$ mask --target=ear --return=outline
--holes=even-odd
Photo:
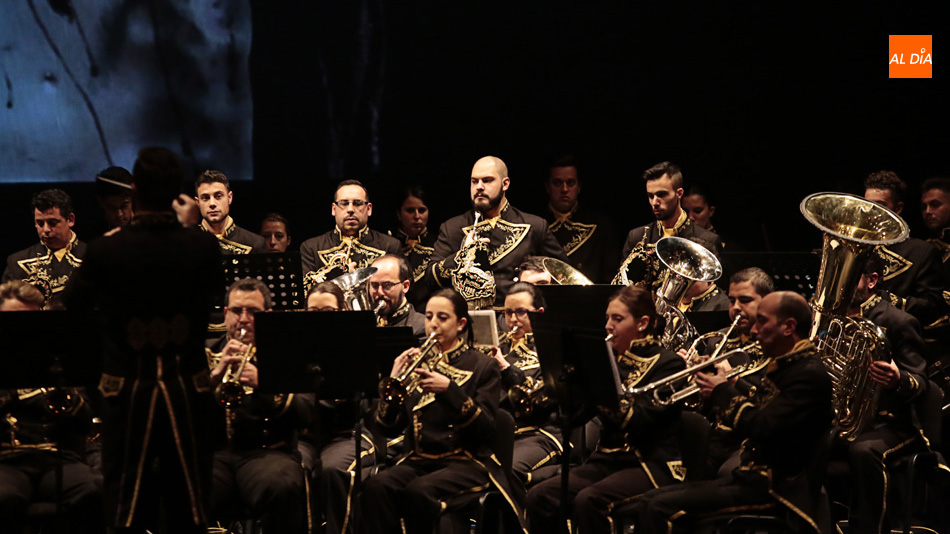
[[[229,189],[227,196],[229,205],[232,203],[233,199],[233,191],[230,191]]]
[[[638,331],[643,333],[649,325],[650,321],[649,316],[644,315],[637,319],[635,323]]]
[[[903,202],[898,202],[895,204],[895,208],[894,210],[897,214],[901,214],[902,210],[903,210],[904,204]]]
[[[366,207],[367,213],[367,217],[371,216],[372,214],[372,203],[367,203]]]
[[[681,201],[684,195],[684,189],[682,188],[678,188],[675,190],[675,194],[678,200]]]
[[[792,318],[787,318],[783,323],[784,328],[783,329],[783,335],[790,336],[796,330],[797,324],[796,320]]]
[[[506,176],[506,177],[503,178],[502,183],[502,191],[506,191],[509,189],[510,183],[510,178]]]
[[[541,307],[536,310],[537,313],[543,313],[545,311],[544,307]]]
[[[402,282],[403,290],[403,294],[407,293],[410,287],[411,282],[408,279]]]
[[[65,220],[70,228],[74,226],[75,222],[75,212],[67,217],[66,216]]]
[[[715,214],[715,210],[716,210],[715,206],[709,206],[709,216],[711,217]]]
[[[468,322],[467,318],[464,318],[464,317],[459,319],[458,324],[458,332],[462,332],[465,328]]]
[[[867,279],[867,286],[869,291],[874,290],[880,278],[878,273],[871,273],[866,275]]]
[[[336,202],[331,202],[331,216],[335,217],[336,215],[337,209],[338,209],[336,204],[334,203]]]

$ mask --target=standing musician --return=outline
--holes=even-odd
[[[408,300],[407,295],[411,288],[409,264],[402,256],[388,254],[375,259],[371,266],[378,269],[367,282],[374,309],[382,302],[384,303],[377,313],[377,326],[409,326],[422,343],[425,339],[425,320],[424,315],[416,311]]]
[[[0,498],[0,515],[4,522],[4,529],[19,533],[24,511],[32,501],[61,502],[64,523],[62,532],[99,532],[103,530],[101,507],[101,476],[83,462],[87,435],[92,421],[92,412],[85,394],[80,388],[44,389],[0,390]],[[39,311],[44,304],[44,296],[40,291],[23,281],[15,280],[0,284],[0,311]],[[57,482],[57,471],[61,471],[61,480]]]
[[[304,284],[307,289],[319,283],[370,265],[372,261],[384,254],[401,254],[401,247],[398,240],[369,228],[367,224],[372,212],[372,206],[366,189],[358,180],[344,180],[338,184],[331,205],[331,213],[335,219],[335,228],[331,231],[303,242],[300,247],[302,271],[304,275]]]
[[[791,292],[776,292],[766,295],[759,303],[752,332],[761,344],[764,355],[771,359],[759,394],[751,398],[737,390],[720,370],[715,374],[697,373],[694,378],[719,414],[719,424],[743,438],[739,467],[718,479],[665,487],[646,494],[638,505],[639,513],[637,532],[643,534],[690,532],[690,521],[698,517],[720,513],[762,509],[770,505],[785,505],[798,517],[798,524],[788,526],[790,532],[819,531],[811,506],[806,477],[801,476],[806,470],[815,447],[830,428],[832,419],[832,388],[830,378],[814,346],[808,338],[812,311],[803,297]]]
[[[258,374],[254,361],[255,329],[255,313],[272,310],[271,293],[264,283],[256,279],[246,278],[237,281],[229,288],[226,296],[225,319],[227,334],[207,349],[208,364],[212,368],[210,380],[215,387],[217,400],[224,407],[219,412],[220,425],[215,428],[218,448],[214,454],[212,508],[217,514],[228,515],[236,500],[250,509],[253,515],[261,518],[264,530],[270,532],[302,533],[309,530],[307,479],[297,451],[297,431],[311,425],[314,414],[314,397],[309,394],[268,395],[257,392]]]
[[[212,449],[207,440],[197,439],[210,420],[212,403],[203,346],[213,294],[222,285],[221,252],[213,236],[193,228],[183,228],[172,207],[181,191],[182,171],[177,155],[163,148],[143,148],[133,168],[135,216],[129,226],[110,237],[91,242],[82,266],[74,275],[65,294],[65,304],[72,311],[100,310],[104,323],[101,331],[104,337],[103,372],[98,389],[102,394],[102,456],[107,522],[118,530],[139,533],[159,522],[159,502],[164,502],[162,521],[174,532],[205,532],[207,502],[210,492]]]
[[[81,265],[86,249],[86,244],[80,240],[72,229],[76,221],[71,199],[64,191],[57,189],[48,189],[35,194],[31,203],[35,226],[40,242],[28,248],[12,254],[8,258],[2,281],[21,280],[33,277],[48,281],[52,292],[57,299],[75,270]]]
[[[937,248],[923,239],[909,238],[901,242],[886,246],[880,246],[877,250],[884,262],[883,275],[878,281],[878,289],[887,290],[889,300],[898,308],[916,317],[923,326],[929,324],[939,317],[947,314],[948,306],[943,297],[943,291],[947,284],[941,269],[941,257]],[[908,185],[893,172],[884,170],[870,174],[865,180],[864,198],[888,208],[900,215],[904,206],[903,199]]]
[[[581,185],[577,163],[573,155],[562,155],[553,160],[549,167],[549,174],[545,186],[549,201],[550,221],[548,228],[565,250],[570,264],[596,283],[607,283],[613,274],[614,266],[619,262],[619,239],[615,234],[609,219],[601,211],[582,208],[578,201]]]
[[[430,285],[456,288],[472,308],[484,308],[494,305],[502,306],[509,286],[513,283],[514,270],[527,255],[551,256],[564,261],[568,259],[563,249],[540,217],[522,212],[509,204],[505,194],[510,185],[507,166],[497,157],[487,156],[478,160],[472,168],[470,191],[473,210],[450,219],[441,225],[439,234],[427,273]]]
[[[404,521],[405,532],[413,534],[430,534],[439,523],[441,513],[450,499],[461,494],[493,485],[505,494],[509,503],[513,503],[505,477],[488,447],[500,395],[499,367],[491,358],[471,348],[472,338],[469,314],[465,300],[453,289],[441,289],[431,296],[426,307],[426,330],[431,336],[424,347],[428,363],[420,363],[408,376],[403,393],[395,383],[400,374],[407,371],[407,363],[417,358],[421,349],[409,349],[396,358],[391,373],[392,383],[381,383],[381,399],[376,412],[376,420],[384,434],[394,436],[405,429],[405,455],[393,466],[368,480],[363,493],[364,502],[373,503],[375,511],[362,519],[366,533],[401,533],[400,518]]]
[[[512,469],[525,485],[531,485],[533,471],[556,462],[562,451],[560,443],[560,432],[551,420],[551,407],[543,404],[543,388],[531,399],[528,395],[529,391],[543,386],[543,380],[534,341],[529,312],[544,312],[544,300],[538,288],[526,282],[519,282],[512,285],[505,300],[504,316],[511,335],[510,340],[494,350],[493,356],[500,369],[502,386],[501,406],[515,415],[516,426]],[[518,391],[525,402],[513,403],[511,391]]]
[[[412,305],[421,310],[428,299],[429,289],[423,281],[433,251],[437,235],[429,232],[427,226],[430,213],[425,200],[425,193],[419,186],[411,186],[404,191],[401,204],[397,212],[398,227],[395,232],[395,237],[402,243],[402,252],[409,265],[411,276],[411,284],[407,297]]]
[[[721,248],[720,241],[716,234],[694,225],[681,207],[681,199],[683,195],[683,176],[678,166],[669,162],[661,162],[646,170],[643,175],[649,202],[656,219],[656,223],[632,229],[628,234],[622,253],[623,260],[612,283],[624,285],[635,283],[640,283],[653,291],[657,290],[662,282],[662,264],[655,254],[655,245],[662,237],[675,236],[686,238],[698,237],[716,245],[713,252],[717,254]]]
[[[676,405],[663,406],[654,404],[647,398],[637,397],[616,412],[600,408],[601,437],[596,449],[584,464],[570,471],[568,491],[574,507],[572,522],[574,532],[581,534],[610,532],[611,526],[608,514],[611,509],[654,488],[672,484],[684,478],[679,450],[680,408]],[[617,367],[625,388],[648,384],[684,369],[683,360],[674,353],[660,347],[656,341],[663,329],[650,293],[640,287],[628,286],[615,293],[610,300],[606,312],[606,331],[613,336],[610,342],[617,356]],[[557,533],[566,532],[567,525],[560,522],[560,477],[542,482],[528,491],[527,500],[529,526],[533,532]]]
[[[857,533],[877,533],[883,528],[886,509],[885,491],[887,486],[886,461],[926,446],[915,413],[914,401],[925,396],[929,383],[924,373],[925,363],[920,324],[913,316],[896,308],[882,298],[876,289],[884,269],[882,260],[873,253],[864,269],[848,314],[865,318],[884,329],[891,352],[882,360],[872,362],[867,374],[880,390],[875,419],[869,428],[860,434],[848,447],[850,470],[851,506],[849,520],[851,531]]]
[[[268,248],[263,237],[237,226],[229,214],[233,196],[227,176],[217,170],[206,170],[199,175],[195,182],[196,195],[195,200],[199,208],[202,219],[200,228],[211,233],[217,238],[223,254],[230,255],[268,252]]]

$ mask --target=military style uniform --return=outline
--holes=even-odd
[[[588,533],[611,532],[612,526],[609,514],[612,509],[637,498],[646,491],[683,480],[685,474],[679,452],[680,409],[679,405],[659,406],[644,398],[638,398],[615,412],[601,409],[600,417],[602,424],[600,441],[590,458],[582,465],[570,471],[568,491],[574,507],[573,527],[575,532]],[[651,337],[633,341],[628,350],[617,356],[617,367],[625,388],[645,385],[685,369],[683,358],[663,348]],[[527,498],[529,525],[533,532],[562,533],[568,527],[560,522],[560,478],[556,477],[541,483],[529,490]]]
[[[532,255],[553,257],[563,261],[569,260],[564,250],[548,229],[547,223],[539,217],[522,212],[503,200],[500,216],[489,220],[481,220],[475,230],[480,238],[488,238],[489,242],[483,257],[476,256],[474,267],[491,274],[494,281],[494,306],[502,306],[508,289],[513,283],[514,272],[526,256]],[[474,295],[464,287],[456,286],[470,273],[464,272],[467,266],[460,262],[460,249],[468,233],[473,230],[475,214],[474,210],[452,218],[441,225],[426,277],[431,287],[455,287],[468,301],[472,302],[477,298],[493,302],[489,293]]]
[[[629,232],[622,251],[623,260],[617,273],[611,283],[623,285],[643,283],[645,288],[655,292],[663,282],[662,272],[664,267],[655,253],[656,244],[660,239],[669,235],[685,238],[697,237],[716,245],[716,255],[722,249],[719,236],[692,223],[683,210],[680,217],[672,229],[665,229],[661,221],[633,229]]]
[[[266,532],[302,533],[311,531],[309,507],[309,482],[297,450],[297,431],[313,424],[316,402],[313,394],[293,394],[265,395],[245,387],[247,401],[241,406],[234,408],[219,408],[213,425],[216,450],[214,454],[212,497],[212,510],[221,517],[242,510],[242,506],[234,507],[238,501],[248,508],[254,516],[260,517]],[[209,367],[216,366],[227,340],[226,336],[214,342],[206,351]]]
[[[389,316],[380,316],[377,320],[377,326],[384,327],[402,327],[407,326],[412,328],[412,332],[421,342],[426,339],[425,326],[425,316],[414,309],[408,300],[404,300],[402,304]]]
[[[53,251],[41,242],[8,256],[6,269],[3,274],[2,282],[13,280],[26,280],[32,278],[39,278],[49,283],[53,295],[58,298],[59,294],[65,287],[68,280],[73,273],[81,264],[87,248],[85,243],[79,240],[73,231],[69,244],[61,250]]]
[[[729,300],[727,295],[721,291],[715,283],[712,283],[708,289],[691,300],[684,310],[680,302],[680,311],[689,312],[723,311],[729,309]]]
[[[396,230],[395,235],[402,245],[402,253],[409,264],[411,284],[407,297],[410,303],[418,309],[422,310],[427,302],[430,290],[424,280],[429,261],[434,249],[437,235],[429,233],[425,227],[417,239],[411,239],[400,229]]]
[[[264,253],[268,252],[265,239],[259,235],[237,226],[232,219],[228,215],[224,231],[221,235],[214,234],[218,241],[223,255],[236,255],[254,253]],[[202,220],[200,228],[208,232],[213,233],[210,227],[206,221]]]
[[[896,306],[917,318],[921,325],[927,325],[948,313],[948,303],[944,300],[943,293],[949,279],[945,279],[941,267],[941,255],[939,250],[927,241],[911,238],[902,242],[884,247],[878,247],[877,251],[884,263],[884,267],[879,287],[901,298]]]
[[[352,271],[348,263],[355,262],[355,270],[369,267],[375,259],[385,254],[401,255],[402,251],[399,241],[394,238],[368,228],[365,226],[353,237],[342,236],[340,229],[336,226],[333,231],[307,240],[301,244],[300,249],[302,269],[306,290],[321,282],[329,280]]]
[[[517,499],[512,496],[508,483],[489,447],[489,441],[500,394],[500,381],[497,363],[482,353],[471,349],[461,342],[447,352],[436,370],[450,378],[451,382],[447,390],[441,393],[423,393],[419,388],[409,392],[409,397],[403,406],[380,401],[376,414],[377,422],[384,433],[392,437],[404,429],[404,453],[395,466],[383,471],[367,481],[363,494],[364,501],[374,505],[374,512],[362,518],[366,533],[400,532],[400,518],[404,519],[405,533],[432,533],[448,500],[467,492],[478,491],[491,485],[503,493],[510,504],[517,506]]]
[[[812,343],[801,339],[787,355],[774,358],[769,365],[759,391],[753,398],[743,394],[727,382],[717,386],[707,400],[715,407],[719,424],[742,437],[744,441],[740,453],[740,466],[727,476],[715,480],[696,482],[662,488],[646,494],[639,505],[638,532],[649,534],[674,532],[680,525],[687,533],[688,521],[697,516],[735,511],[761,509],[769,505],[787,507],[798,520],[798,524],[789,526],[791,532],[819,531],[806,478],[800,475],[806,471],[813,450],[830,428],[833,414],[831,403],[832,391],[831,380]]]
[[[559,213],[549,205],[550,221],[548,228],[562,246],[568,258],[568,263],[596,283],[608,283],[614,273],[614,266],[619,263],[619,241],[609,220],[604,214],[580,208],[576,203],[569,213]]]
[[[501,372],[502,390],[501,406],[513,414],[515,418],[516,426],[512,469],[527,486],[532,483],[532,472],[545,466],[555,464],[563,451],[560,442],[560,431],[551,419],[552,406],[533,406],[529,414],[521,413],[520,408],[511,404],[508,393],[513,388],[520,386],[529,388],[543,381],[541,370],[532,334],[528,333],[521,341],[514,344],[506,344],[499,348],[505,353],[505,359],[510,365]]]
[[[92,422],[92,413],[85,395],[80,389],[69,389],[74,401],[68,404],[54,400],[50,402],[68,410],[54,415],[48,406],[47,391],[53,396],[56,392],[43,389],[24,389],[20,390],[0,390],[0,515],[3,519],[4,528],[19,533],[23,511],[33,501],[57,502],[56,470],[61,470],[62,475],[60,496],[64,518],[72,527],[70,532],[101,532],[103,528],[101,514],[101,475],[83,462],[86,438]]]
[[[137,215],[120,233],[91,242],[81,267],[76,271],[64,296],[68,309],[80,311],[100,309],[104,323],[101,330],[106,338],[100,390],[104,398],[102,409],[102,455],[107,519],[113,526],[134,528],[137,532],[158,518],[147,514],[156,512],[160,494],[164,494],[166,525],[177,532],[203,532],[210,486],[212,448],[208,440],[198,439],[198,433],[210,423],[212,403],[203,344],[213,297],[223,285],[219,247],[213,236],[195,229],[183,229],[173,213]],[[156,458],[161,466],[156,472],[152,467]]]

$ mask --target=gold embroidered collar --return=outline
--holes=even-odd
[[[334,232],[340,240],[341,242],[346,244],[353,240],[360,242],[368,234],[369,230],[368,225],[364,225],[359,231],[356,236],[343,236],[341,229],[335,225]]]
[[[878,293],[873,294],[860,305],[860,312],[861,316],[865,316],[883,299]]]
[[[390,315],[388,322],[391,323],[395,322],[399,320],[404,316],[408,314],[411,306],[408,300],[403,296],[402,304]]]
[[[555,219],[554,223],[563,223],[567,221],[571,220],[578,207],[579,203],[575,202],[574,206],[566,213],[562,213],[558,211],[552,206],[549,203],[549,209],[553,214]]]
[[[689,223],[689,218],[684,210],[680,209],[680,215],[672,229],[667,230],[664,226],[662,221],[658,220],[656,223],[661,236],[666,236],[668,232],[673,232],[668,235],[676,236],[681,235],[682,231],[686,228]]]
[[[410,238],[407,233],[400,228],[396,230],[396,237],[405,244],[405,246],[409,248],[413,248],[416,244],[420,243],[423,238],[427,236],[428,232],[427,227],[424,227],[420,233],[416,238]]]

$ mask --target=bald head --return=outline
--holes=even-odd
[[[795,333],[800,339],[808,336],[811,324],[812,313],[811,309],[806,300],[802,295],[791,291],[780,291],[775,293],[779,300],[777,310],[777,314],[780,320],[791,319],[795,320],[796,324]]]
[[[797,342],[808,337],[811,324],[811,310],[804,297],[796,293],[787,291],[771,292],[762,299],[758,306],[752,332],[761,345],[765,355],[771,357],[778,356],[789,352]]]
[[[473,167],[473,177],[475,174],[475,170],[478,169],[480,174],[489,173],[493,174],[496,178],[501,179],[508,177],[508,169],[504,161],[497,157],[493,156],[485,156],[476,161],[475,165]]]
[[[493,156],[487,156],[477,160],[472,170],[470,191],[473,207],[480,212],[487,218],[497,216],[500,212],[502,203],[510,183],[507,166],[501,159]]]

